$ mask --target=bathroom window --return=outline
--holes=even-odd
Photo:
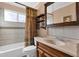
[[[25,15],[23,14],[18,14],[18,22],[25,22]]]
[[[14,11],[9,10],[5,9],[4,12],[4,17],[5,21],[16,22],[25,22],[25,14]]]
[[[12,11],[8,10],[6,10],[5,9],[4,14],[5,21],[17,22],[17,12]]]

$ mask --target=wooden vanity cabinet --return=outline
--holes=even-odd
[[[71,56],[62,52],[48,46],[42,43],[38,42],[37,43],[37,57],[71,57]]]

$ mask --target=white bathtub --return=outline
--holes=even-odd
[[[24,43],[22,41],[21,43],[9,44],[11,45],[0,46],[0,57],[20,57],[24,55],[23,53]]]

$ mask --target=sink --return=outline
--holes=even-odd
[[[54,41],[52,40],[46,40],[48,39],[44,40],[44,41],[49,43],[54,44]]]
[[[46,36],[48,37],[43,38],[43,40],[49,43],[56,45],[61,46],[66,44],[64,41],[60,40],[56,37],[52,36],[54,37],[50,36]]]
[[[46,39],[45,41],[51,44],[52,44],[60,46],[65,45],[65,42],[55,39],[57,40],[54,40]]]
[[[47,36],[49,37],[42,37],[44,38],[40,37],[36,37],[33,39],[40,39],[40,42],[41,40],[54,45],[61,46],[66,44],[64,41],[60,40],[55,37]]]

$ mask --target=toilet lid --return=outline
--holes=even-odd
[[[23,49],[24,52],[27,51],[35,50],[36,48],[36,46],[32,45],[30,46],[28,46]]]

